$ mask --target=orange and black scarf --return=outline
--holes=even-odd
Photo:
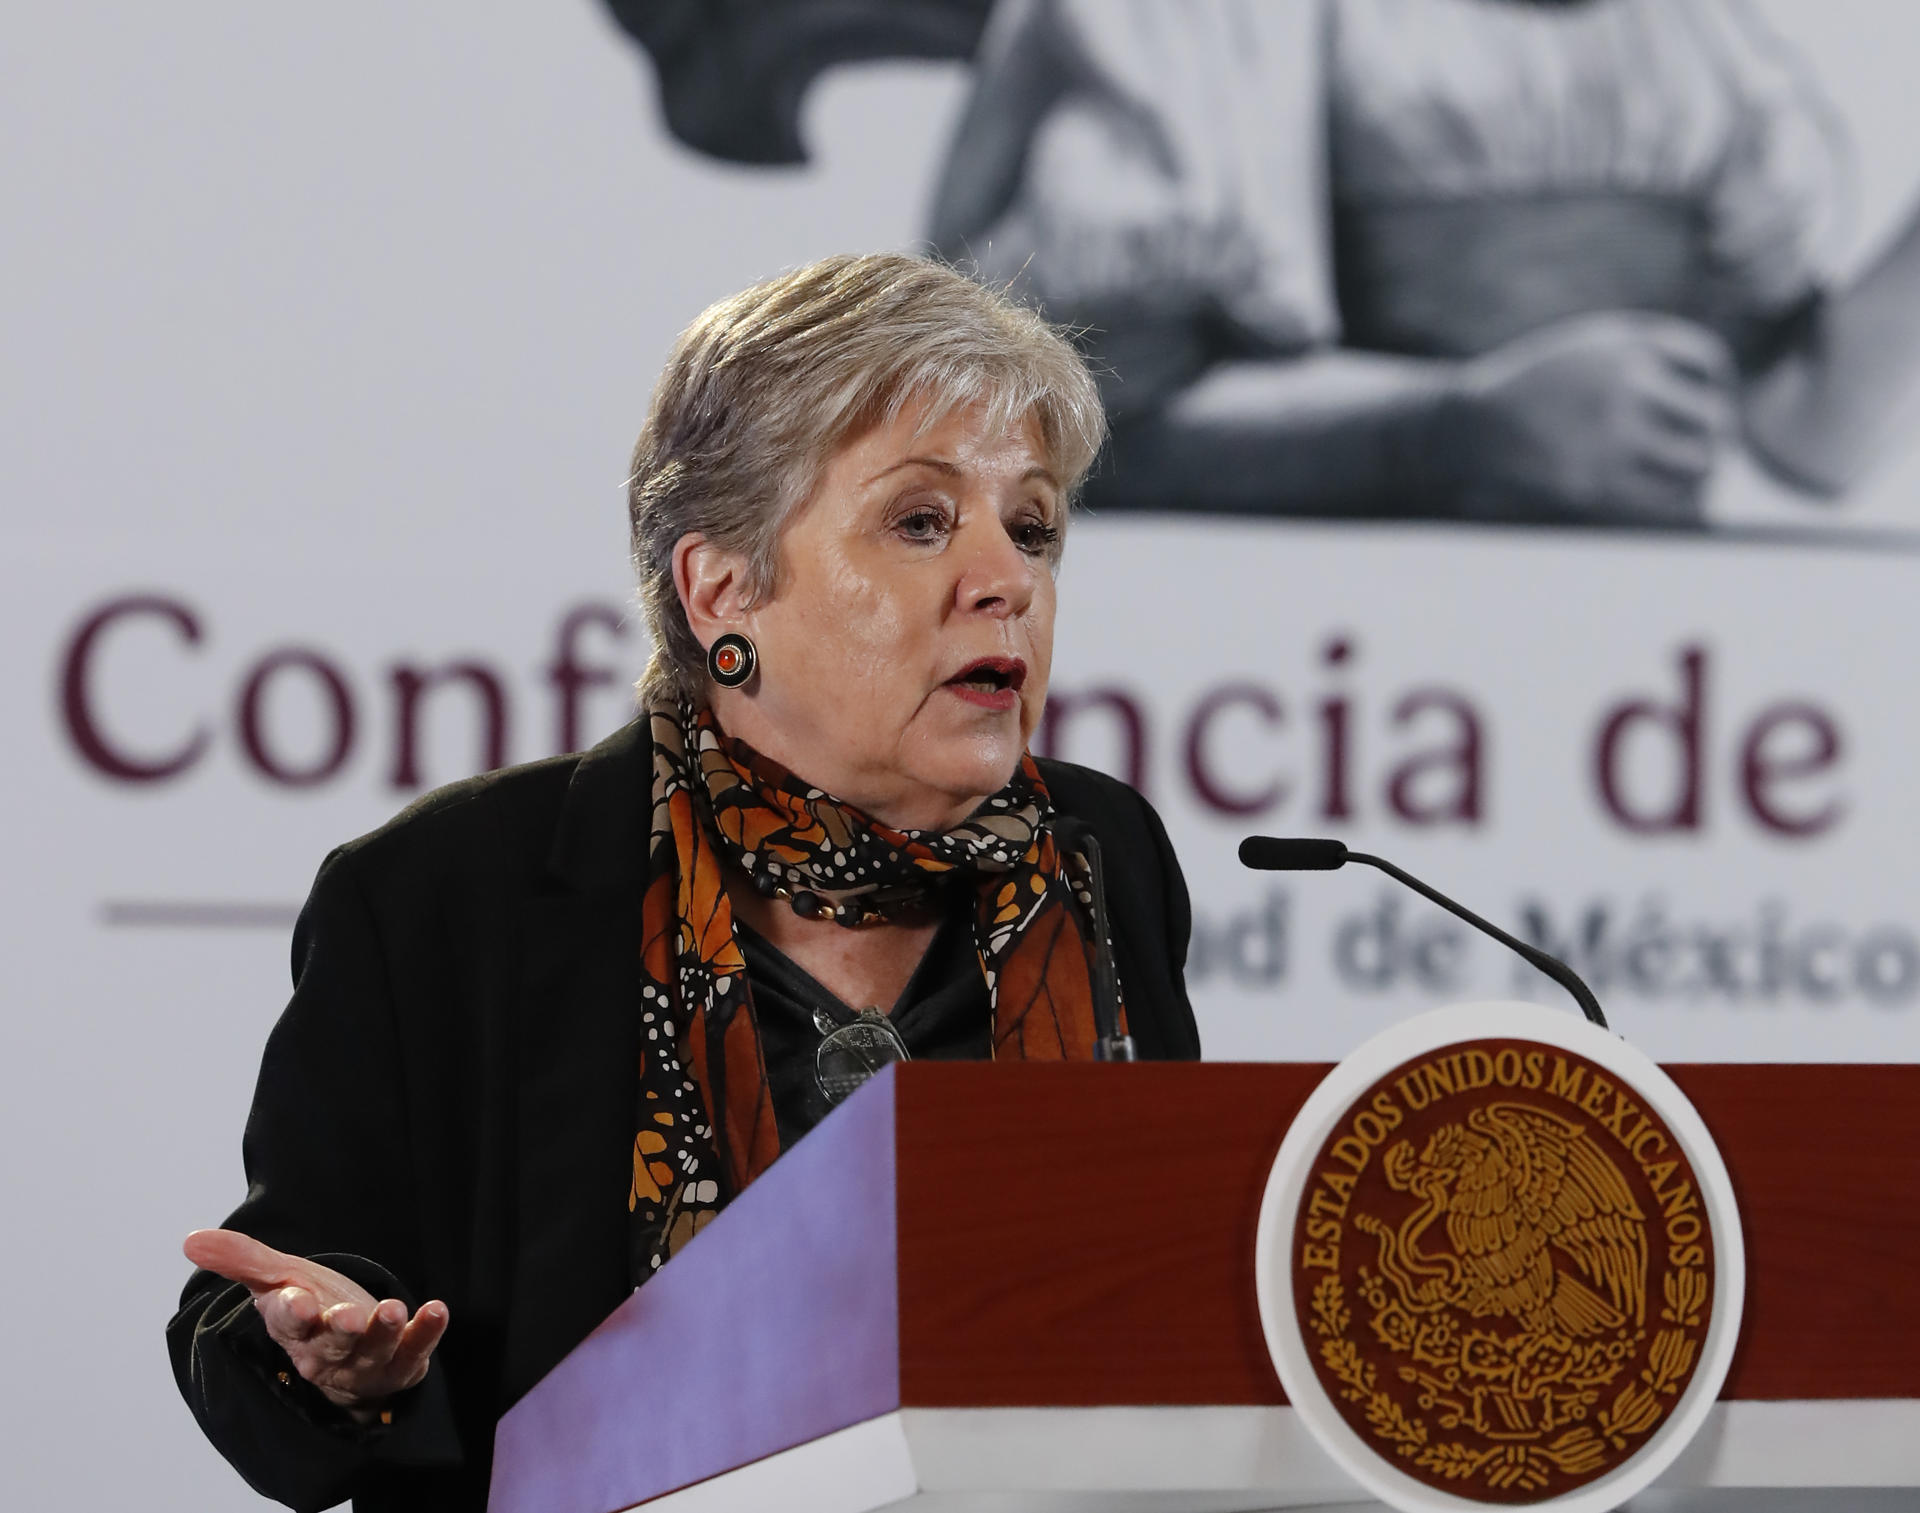
[[[1013,1059],[1091,1059],[1096,1039],[1090,935],[1081,858],[1062,855],[1049,826],[1051,799],[1034,761],[1025,756],[1012,781],[959,825],[945,832],[894,831],[811,785],[721,731],[710,712],[664,701],[650,707],[652,817],[643,919],[640,1088],[630,1193],[636,1282],[660,1265],[778,1156],[779,1141],[749,986],[726,888],[728,871],[808,915],[824,915],[853,926],[925,900],[942,879],[958,879],[975,891],[975,940],[992,1007],[992,1054]]]

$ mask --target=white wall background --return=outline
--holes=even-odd
[[[241,1509],[257,1502],[203,1443],[172,1389],[159,1334],[185,1271],[177,1241],[239,1198],[238,1137],[260,1044],[285,995],[285,927],[169,928],[111,923],[126,903],[295,905],[325,849],[398,809],[389,667],[478,656],[500,670],[512,702],[511,760],[555,750],[554,636],[569,608],[625,601],[622,465],[655,369],[675,331],[707,302],[773,270],[830,251],[911,244],[965,80],[959,67],[888,65],[831,76],[808,108],[813,167],[773,173],[717,166],[664,140],[643,61],[590,4],[267,7],[190,0],[165,7],[47,6],[15,17],[0,69],[4,515],[0,517],[0,696],[5,702],[0,1128],[6,1154],[8,1369],[0,1375],[0,1499],[17,1508]],[[1562,922],[1598,904],[1641,950],[1603,992],[1625,1034],[1670,1059],[1920,1059],[1920,987],[1863,991],[1857,953],[1920,934],[1912,663],[1920,557],[1888,551],[1268,523],[1106,520],[1078,527],[1066,571],[1057,687],[1134,689],[1151,724],[1148,786],[1183,852],[1213,963],[1194,990],[1214,1057],[1326,1057],[1432,999],[1514,991],[1506,961],[1467,944],[1446,981],[1363,990],[1335,968],[1341,927],[1388,895],[1369,875],[1284,881],[1285,971],[1264,984],[1270,885],[1231,863],[1244,830],[1339,831],[1513,922],[1530,899]],[[1863,0],[1770,4],[1845,109],[1860,155],[1856,257],[1920,187],[1910,71],[1920,14]],[[1674,695],[1678,647],[1709,650],[1704,828],[1688,837],[1638,839],[1606,820],[1586,766],[1600,710],[1623,697]],[[345,679],[359,728],[339,774],[307,789],[274,785],[245,760],[233,706],[262,655],[293,644],[321,652]],[[1468,694],[1486,723],[1485,820],[1418,830],[1384,812],[1380,785],[1410,744],[1388,713],[1407,690],[1437,683]],[[1754,824],[1737,798],[1737,740],[1758,711],[1784,698],[1819,702],[1845,736],[1842,762],[1792,801],[1842,801],[1845,817],[1815,841],[1784,841]],[[205,756],[169,783],[114,784],[80,760],[61,713],[60,659],[77,625],[105,602],[164,595],[199,617],[197,646],[155,618],[121,621],[94,667],[92,702],[111,741],[152,756],[205,728]],[[1207,689],[1251,680],[1286,706],[1279,729],[1223,716],[1217,782],[1249,791],[1281,778],[1296,795],[1243,821],[1208,812],[1183,776],[1186,721]],[[1355,817],[1335,826],[1316,815],[1315,706],[1337,695],[1352,703]],[[310,683],[287,675],[263,710],[272,750],[293,766],[323,755],[328,733]],[[642,645],[594,626],[579,649],[620,676],[581,706],[588,738],[615,727]],[[448,690],[422,733],[426,781],[456,778],[476,762],[472,715]],[[1919,526],[1920,450],[1842,508],[1849,524]],[[1714,509],[1727,520],[1803,519],[1748,470],[1729,469]],[[1066,754],[1113,763],[1119,752],[1091,713],[1072,726]],[[1685,984],[1734,950],[1747,988]],[[1825,1000],[1794,985],[1805,960],[1843,984]],[[1338,674],[1319,655],[1334,636],[1355,648]],[[1400,924],[1424,932],[1434,918],[1406,900]],[[1223,962],[1240,915],[1240,978]]]

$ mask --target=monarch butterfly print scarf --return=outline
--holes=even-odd
[[[1084,860],[1063,855],[1049,827],[1051,800],[1034,760],[1025,755],[1012,780],[955,828],[940,832],[892,830],[721,732],[711,713],[683,702],[657,701],[647,709],[652,759],[648,884],[643,900],[639,1098],[628,1203],[636,1284],[660,1266],[779,1155],[779,1141],[752,1000],[726,887],[729,874],[803,913],[855,927],[925,902],[930,890],[948,882],[971,888],[976,951],[992,1004],[991,1049],[996,1059],[1091,1059],[1094,1047],[1092,928],[1082,903]]]

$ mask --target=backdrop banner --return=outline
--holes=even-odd
[[[263,1038],[285,998],[288,930],[326,850],[463,774],[587,745],[624,722],[647,647],[629,598],[622,476],[653,378],[674,336],[706,303],[786,267],[840,250],[919,249],[967,261],[1078,328],[1101,369],[1117,432],[1065,551],[1053,696],[1038,746],[1136,783],[1164,815],[1194,898],[1190,989],[1212,1059],[1335,1059],[1406,1015],[1459,999],[1565,998],[1506,952],[1374,873],[1250,874],[1233,857],[1245,834],[1328,835],[1389,858],[1573,964],[1626,1038],[1657,1060],[1920,1060],[1920,790],[1909,666],[1920,583],[1920,157],[1910,68],[1920,17],[1870,0],[1299,0],[1116,7],[1089,0],[918,0],[264,7],[197,1],[118,14],[55,6],[21,19],[0,73],[6,154],[7,491],[0,596],[11,725],[3,924],[12,974],[0,1100],[16,1234],[4,1277],[25,1308],[7,1392],[20,1445],[0,1477],[20,1506],[251,1507],[174,1400],[158,1332],[185,1271],[177,1241],[240,1197],[237,1143]]]

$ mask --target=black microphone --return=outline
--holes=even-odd
[[[1241,863],[1251,869],[1277,871],[1335,870],[1349,862],[1365,864],[1382,871],[1503,944],[1568,991],[1591,1023],[1607,1029],[1607,1020],[1591,990],[1571,968],[1557,958],[1513,936],[1382,858],[1349,850],[1343,842],[1331,839],[1266,837],[1255,835],[1243,839],[1238,853]]]
[[[1058,840],[1081,853],[1088,867],[1088,892],[1084,899],[1094,936],[1093,1008],[1096,1032],[1095,1059],[1103,1061],[1135,1061],[1136,1049],[1132,1037],[1119,1032],[1120,993],[1117,972],[1113,956],[1100,845],[1090,828],[1076,818],[1056,818],[1053,826]]]

